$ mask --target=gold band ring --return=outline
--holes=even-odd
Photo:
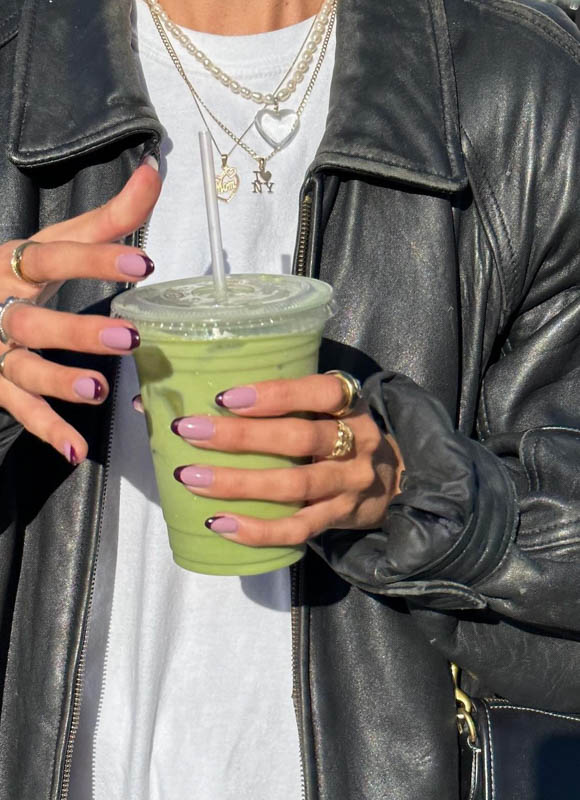
[[[17,345],[11,347],[3,353],[0,357],[0,376],[4,378],[5,359],[6,361],[7,356],[16,350],[23,349],[28,349],[23,346]]]
[[[31,245],[37,245],[40,243],[34,240],[26,240],[15,248],[12,254],[10,263],[12,271],[18,279],[33,286],[42,287],[46,285],[46,282],[38,282],[26,276],[22,270],[22,261],[24,250]]]
[[[354,445],[354,434],[351,428],[346,423],[337,418],[338,432],[332,451],[326,458],[329,459],[333,459],[343,457],[350,454]]]
[[[340,382],[342,387],[344,399],[344,403],[337,411],[329,412],[332,417],[339,418],[344,417],[351,413],[359,400],[362,396],[362,389],[360,381],[349,373],[339,370],[329,370],[325,374],[335,376]]]

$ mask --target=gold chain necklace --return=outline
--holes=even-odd
[[[238,170],[228,163],[229,156],[239,145],[258,165],[258,169],[254,170],[253,193],[273,193],[272,173],[266,169],[266,163],[282,149],[288,145],[298,132],[301,116],[312,92],[326,54],[336,15],[336,0],[331,0],[331,8],[325,35],[321,45],[321,49],[311,77],[297,110],[286,109],[281,111],[276,107],[272,110],[265,108],[260,111],[239,137],[214,114],[201,97],[189,79],[163,27],[162,19],[155,9],[158,4],[147,1],[153,20],[162,41],[176,69],[188,87],[204,124],[221,159],[221,170],[216,176],[216,189],[219,200],[228,202],[236,195],[240,184]],[[254,124],[265,140],[274,148],[267,156],[261,156],[243,140]],[[234,145],[227,154],[222,152],[205,118],[203,109],[220,129],[234,141]],[[282,122],[286,127],[281,138],[277,141],[269,131],[263,131],[265,120],[269,118],[273,123]]]

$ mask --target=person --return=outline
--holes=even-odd
[[[0,253],[0,388],[2,461],[0,558],[3,696],[0,720],[0,795],[15,800],[210,798],[459,800],[458,749],[450,659],[462,667],[464,687],[550,710],[580,711],[578,596],[580,272],[579,248],[580,46],[574,27],[556,7],[499,0],[293,0],[281,5],[268,0],[60,1],[5,0],[0,11],[2,114]],[[246,386],[219,386],[215,416],[178,419],[175,433],[194,445],[191,464],[177,475],[192,495],[291,501],[303,507],[285,519],[270,522],[230,513],[207,522],[213,532],[250,546],[308,542],[307,555],[295,568],[243,579],[196,575],[172,563],[152,473],[144,419],[130,404],[139,387],[129,355],[140,343],[135,325],[108,316],[111,297],[131,284],[206,272],[209,263],[196,131],[207,128],[213,136],[228,270],[291,272],[327,280],[335,289],[338,313],[327,325],[318,376]],[[305,464],[279,473],[210,469],[202,458],[206,450],[248,450],[302,457]],[[337,458],[337,412],[344,408],[355,446]],[[345,408],[344,382],[364,381],[364,398]]]

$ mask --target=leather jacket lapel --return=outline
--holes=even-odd
[[[326,131],[311,170],[346,169],[444,191],[457,191],[468,184],[461,150],[455,81],[443,0],[339,0],[337,23],[337,52]]]
[[[311,170],[346,169],[442,191],[456,191],[468,185],[460,145],[456,90],[443,0],[340,0],[337,21],[337,51],[327,129]],[[21,168],[57,163],[134,133],[160,137],[161,129],[149,100],[137,59],[127,44],[131,39],[131,0],[115,0],[115,13],[110,13],[111,0],[61,0],[57,3],[25,0],[20,25],[10,128],[10,158]],[[53,59],[56,52],[69,54],[65,60]],[[123,5],[124,13],[117,13],[116,5]]]
[[[20,21],[11,114],[9,154],[12,161],[20,167],[44,166],[64,160],[134,134],[160,138],[161,127],[151,106],[135,52],[128,44],[132,41],[130,0],[81,0],[62,0],[52,3],[40,0],[25,0]],[[123,13],[111,12],[111,5],[123,7]],[[66,53],[66,58],[54,58],[58,54]]]

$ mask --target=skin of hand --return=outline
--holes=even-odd
[[[161,182],[154,158],[149,157],[135,172],[120,193],[101,207],[42,230],[33,237],[36,244],[23,251],[21,270],[26,277],[43,285],[35,286],[20,279],[13,273],[10,264],[12,253],[21,240],[5,242],[0,247],[0,297],[3,301],[10,296],[32,300],[39,305],[12,304],[3,315],[3,327],[11,341],[9,346],[0,345],[0,355],[11,349],[4,361],[3,375],[0,379],[0,405],[30,432],[51,445],[72,463],[77,464],[87,456],[87,443],[79,433],[52,409],[44,397],[53,397],[76,403],[101,404],[110,390],[103,375],[99,372],[62,366],[24,348],[80,351],[88,353],[127,355],[139,344],[138,332],[127,321],[94,315],[78,315],[45,309],[41,305],[65,280],[79,278],[137,282],[152,272],[153,264],[141,250],[113,243],[139,228],[149,216],[160,194]]]
[[[237,542],[253,546],[292,545],[303,543],[328,528],[372,529],[380,526],[390,501],[399,491],[399,481],[403,466],[402,457],[393,439],[382,434],[362,400],[345,421],[354,433],[354,448],[346,457],[328,459],[338,434],[337,420],[328,415],[342,406],[344,400],[342,384],[332,375],[311,375],[304,378],[261,382],[252,386],[236,387],[218,394],[216,404],[231,410],[235,416],[184,417],[174,421],[172,430],[199,450],[212,449],[228,452],[259,452],[311,459],[311,463],[283,469],[253,470],[203,466],[203,457],[195,463],[176,469],[175,477],[192,493],[221,499],[254,499],[302,504],[302,508],[290,517],[274,520],[263,520],[219,511],[205,524],[211,530]],[[291,415],[306,412],[313,415],[327,415],[309,419]]]

